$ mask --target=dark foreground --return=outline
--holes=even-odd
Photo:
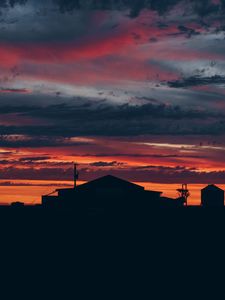
[[[154,209],[147,211],[111,212],[97,211],[80,211],[45,209],[41,207],[26,207],[22,208],[0,207],[0,225],[2,238],[16,239],[19,245],[21,240],[38,242],[44,242],[48,245],[59,242],[59,247],[62,247],[64,242],[68,242],[75,245],[78,240],[82,243],[91,243],[92,247],[104,245],[108,242],[120,243],[125,246],[128,242],[136,241],[136,245],[144,243],[146,246],[151,244],[151,249],[161,244],[161,248],[165,254],[169,252],[170,247],[178,246],[177,254],[187,256],[190,254],[185,246],[189,246],[188,243],[196,243],[195,245],[214,240],[223,243],[225,239],[225,209],[193,207],[171,209]],[[196,250],[192,248],[192,254]]]
[[[10,283],[14,288],[9,288],[7,293],[28,293],[31,300],[36,294],[41,299],[56,299],[56,295],[61,299],[168,299],[176,297],[183,300],[185,295],[192,299],[193,294],[198,295],[193,289],[197,289],[200,296],[196,299],[204,299],[203,295],[207,294],[212,299],[217,299],[217,293],[223,292],[223,275],[220,276],[223,266],[225,231],[225,210],[195,208],[163,209],[125,214],[117,213],[78,213],[70,211],[45,210],[41,207],[35,208],[29,207],[12,209],[0,207],[1,251],[2,262],[7,264],[4,270],[4,281]],[[217,289],[212,283],[216,279]],[[24,297],[14,297],[14,299],[24,299]]]

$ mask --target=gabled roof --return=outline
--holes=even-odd
[[[131,189],[139,189],[144,190],[144,187],[119,178],[111,175],[107,175],[107,176],[102,177],[86,183],[78,186],[77,188],[80,189],[85,189],[94,188],[92,189],[99,188],[112,188]]]
[[[60,192],[75,192],[81,190],[110,189],[118,189],[136,191],[144,191],[147,193],[152,194],[156,194],[161,195],[162,193],[163,192],[147,190],[142,186],[125,180],[111,175],[107,175],[107,176],[102,177],[86,183],[79,185],[74,189],[75,188],[58,189],[55,191]]]
[[[210,185],[209,185],[202,189],[202,191],[224,191],[222,189],[213,184],[212,184]]]

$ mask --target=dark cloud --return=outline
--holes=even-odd
[[[23,5],[28,1],[26,0],[1,0],[0,3],[0,7],[4,8],[11,7],[13,8],[16,4]]]
[[[160,14],[164,14],[174,7],[176,5],[184,1],[180,0],[117,0],[59,0],[53,0],[48,2],[52,3],[57,6],[62,13],[70,12],[76,10],[130,10],[129,17],[137,17],[143,9],[148,9],[156,11]],[[202,17],[204,17],[213,13],[217,13],[223,10],[225,6],[224,0],[221,0],[219,4],[213,4],[211,0],[187,0],[196,12]],[[1,8],[13,7],[17,4],[23,5],[30,2],[35,5],[32,0],[1,0],[0,5]],[[44,3],[43,0],[39,2]]]
[[[24,125],[12,126],[0,125],[0,146],[5,147],[38,147],[47,146],[52,147],[65,145],[70,146],[89,145],[89,142],[83,142],[75,141],[71,138],[75,137],[90,136],[121,136],[158,135],[172,134],[174,135],[191,134],[195,135],[204,134],[202,135],[215,134],[217,135],[225,133],[225,117],[223,112],[209,112],[206,110],[185,110],[178,106],[156,105],[150,103],[141,106],[123,105],[102,105],[95,107],[59,105],[50,106],[42,108],[41,107],[23,108],[15,107],[15,111],[22,117],[37,118],[44,121],[49,121],[52,125],[44,125],[34,126]],[[3,113],[13,112],[13,107],[3,107]]]
[[[66,168],[70,167],[73,163],[72,161],[65,161],[67,162],[59,161],[48,161],[48,159],[37,160],[39,159],[25,159],[21,158],[19,159],[8,159],[0,160],[0,166],[8,166],[12,167],[12,166],[31,167],[36,167],[41,168],[45,167],[50,168],[57,168],[55,167],[62,168]],[[51,157],[48,158],[51,159]]]
[[[157,10],[160,12],[165,12],[170,6],[180,2],[175,0],[159,1],[165,3],[160,4],[153,0],[119,0],[121,1],[115,0],[101,0],[97,1],[93,0],[90,1],[86,0],[53,0],[55,4],[59,6],[61,12],[66,13],[64,12],[69,12],[75,10],[85,9],[108,10],[121,10],[130,9],[130,17],[137,17],[142,9],[143,10],[145,8]]]
[[[80,180],[91,180],[109,174],[133,181],[139,182],[170,183],[181,183],[185,182],[189,183],[206,183],[213,182],[219,184],[225,184],[225,172],[223,171],[201,172],[193,168],[188,168],[181,166],[172,167],[154,166],[146,166],[141,168],[123,168],[117,169],[113,168],[106,171],[104,167],[90,172],[90,168],[84,168],[80,169]],[[10,167],[5,169],[0,174],[0,179],[9,180],[16,180],[14,179],[26,180],[30,179],[37,180],[71,180],[73,177],[73,168],[69,168],[65,169],[61,167],[55,168],[24,168]]]
[[[24,180],[32,180],[30,179],[37,180],[71,180],[72,177],[73,179],[73,169],[65,169],[61,167],[51,168],[46,167],[40,168],[28,167],[30,168],[19,168],[12,166],[4,168],[2,172],[0,172],[0,179],[11,180],[19,179]]]
[[[48,183],[44,184],[46,183],[38,183],[40,182],[34,183],[26,182],[22,183],[22,182],[5,181],[4,182],[0,182],[0,186],[6,187],[9,186],[7,187],[14,186],[21,186],[30,187],[31,186],[35,187],[39,186],[46,187],[72,187],[72,185],[68,184],[64,183],[66,184],[52,183],[53,184]]]
[[[0,178],[19,179],[70,179],[74,176],[70,160],[60,161],[60,157],[54,157],[54,152],[61,151],[62,157],[73,151],[85,156],[93,156],[95,162],[81,165],[81,179],[89,180],[110,173],[123,178],[137,181],[170,182],[224,182],[224,172],[200,172],[196,169],[179,166],[173,168],[148,165],[140,167],[129,167],[129,164],[120,164],[120,158],[131,157],[130,161],[166,162],[171,164],[189,164],[192,159],[202,165],[204,160],[208,159],[209,165],[218,163],[222,156],[222,148],[215,150],[219,155],[214,159],[213,147],[204,150],[200,146],[188,151],[175,141],[182,137],[184,144],[201,144],[200,140],[209,135],[222,140],[221,135],[225,133],[224,97],[222,89],[214,85],[224,85],[225,77],[221,75],[208,77],[204,74],[223,74],[223,66],[219,59],[224,57],[224,24],[225,0],[216,5],[210,0],[67,0],[0,0],[0,36],[2,61],[0,80],[0,148],[14,148],[15,155],[9,151],[1,152],[0,169]],[[168,134],[170,146],[174,142],[178,146],[167,150],[162,147],[144,144],[150,135],[156,137],[161,145],[164,136]],[[120,149],[123,140],[136,143],[133,149]],[[218,64],[207,68],[205,60],[218,59]],[[42,155],[42,147],[53,147],[47,151],[53,155]],[[151,15],[139,15],[146,9],[152,11]],[[21,156],[19,148],[26,148],[25,155]],[[201,91],[191,88],[204,85]],[[90,95],[85,97],[71,96],[75,94]],[[106,138],[110,141],[111,145],[103,144]],[[181,4],[178,10],[172,10],[177,4]],[[195,72],[195,68],[204,70],[204,72]],[[11,180],[4,185],[12,185]],[[34,148],[38,148],[36,157]],[[148,146],[150,154],[146,154]],[[99,9],[105,12],[99,14]],[[190,65],[186,59],[191,59]],[[61,150],[71,146],[71,149]],[[190,74],[202,74],[198,76]]]
[[[71,146],[77,146],[90,145],[86,142],[79,142],[74,141],[67,137],[60,136],[56,136],[53,132],[47,132],[51,129],[48,127],[44,127],[40,128],[39,126],[35,127],[34,126],[20,127],[19,126],[13,127],[0,127],[0,132],[4,132],[0,136],[0,147],[13,148],[29,147],[30,148],[50,147]],[[11,134],[12,130],[14,132],[18,132],[23,133],[18,135]],[[58,131],[55,127],[54,131],[55,133]],[[30,134],[25,136],[22,134],[26,134],[28,133]],[[47,134],[43,135],[45,130]]]
[[[5,88],[0,88],[0,93],[20,93],[24,94],[25,93],[29,93],[30,91],[26,89],[19,89]]]
[[[18,160],[21,162],[27,162],[25,163],[34,162],[38,162],[50,159],[52,157],[48,156],[40,156],[38,157],[23,157]]]
[[[101,0],[97,1],[93,0],[92,1],[88,0],[87,1],[83,0],[82,1],[76,0],[54,0],[54,3],[58,5],[62,13],[74,10],[87,9],[113,10],[117,10],[130,9],[130,17],[137,17],[143,9],[148,9],[156,11],[160,14],[165,14],[169,10],[179,3],[184,1],[178,0],[119,0],[121,1],[115,0]],[[224,7],[224,3],[221,5],[217,5],[213,4],[210,0],[189,0],[190,6],[191,4],[193,8],[202,18],[213,13],[217,13]]]
[[[149,154],[125,153],[101,153],[97,154],[87,153],[79,156],[88,157],[121,157],[140,158],[162,158],[160,159],[166,158],[164,159],[171,158],[203,158],[203,156],[194,155],[190,155],[186,154],[187,155],[168,154]],[[75,153],[74,155],[76,155]]]
[[[221,0],[222,9],[225,10],[225,0]]]
[[[65,122],[65,120],[77,120],[78,122],[85,123],[85,118],[87,122],[88,121],[104,121],[105,119],[112,120],[118,120],[124,119],[129,120],[133,120],[137,118],[143,119],[147,118],[176,119],[197,119],[204,114],[206,118],[207,116],[211,116],[211,113],[206,111],[201,111],[194,109],[183,109],[177,105],[155,104],[149,103],[142,105],[131,105],[127,104],[121,105],[103,105],[89,108],[82,106],[71,106],[64,104],[46,107],[44,108],[33,107],[33,110],[24,113],[24,115],[33,116],[56,120]]]
[[[2,14],[5,18],[0,19],[0,41],[8,43],[12,42],[14,43],[19,42],[23,43],[42,42],[50,42],[52,43],[58,41],[66,42],[80,38],[85,35],[88,35],[88,31],[90,27],[90,18],[88,13],[80,12],[79,15],[74,16],[74,14],[62,14],[56,10],[51,1],[36,1],[35,3],[31,1],[27,1],[27,6],[25,6],[19,11],[15,9],[7,9],[6,11],[2,10]]]
[[[170,87],[175,88],[182,88],[198,86],[205,85],[221,84],[225,84],[225,78],[224,76],[214,75],[216,76],[207,77],[197,76],[193,76],[186,78],[180,79],[182,80],[171,81],[168,83]]]
[[[0,156],[4,156],[3,157],[11,155],[15,152],[11,151],[4,151],[4,150],[0,152]]]
[[[180,25],[178,26],[178,30],[179,30],[181,34],[185,34],[187,38],[191,38],[191,37],[196,35],[200,35],[201,33],[192,28],[187,27],[182,25]]]
[[[171,167],[155,166],[153,167],[147,166],[142,168],[137,168],[119,169],[115,170],[111,169],[109,173],[120,177],[125,179],[142,182],[144,181],[158,183],[181,183],[185,182],[190,183],[206,183],[212,182],[221,184],[225,183],[225,171],[209,172],[201,172],[193,168],[188,168],[180,166],[175,167]],[[102,176],[108,174],[103,170],[99,170],[95,173],[91,174],[86,173],[84,168],[82,177],[83,176],[84,178],[93,179],[99,176]]]
[[[205,17],[206,16],[214,13],[218,13],[221,7],[218,5],[213,4],[211,0],[199,0],[195,1],[192,2],[194,2],[194,6],[195,10],[201,17]]]
[[[62,127],[57,126],[48,129],[49,135],[74,136],[74,134],[80,136],[132,136],[148,134],[200,134],[198,133],[206,134],[215,133],[219,134],[224,132],[225,120],[223,112],[209,112],[205,110],[194,110],[189,109],[185,110],[178,106],[156,105],[151,103],[140,106],[122,105],[113,106],[105,105],[95,108],[88,109],[83,107],[59,106],[50,107],[42,110],[27,114],[31,117],[35,112],[35,116],[39,115],[43,118],[56,120]],[[35,130],[33,127],[33,134],[35,134]],[[42,131],[40,127],[38,132]],[[204,121],[201,120],[204,116]]]
[[[95,162],[90,164],[90,166],[97,167],[113,167],[117,166],[117,167],[122,165],[124,164],[116,161],[108,162],[98,161],[100,162]]]

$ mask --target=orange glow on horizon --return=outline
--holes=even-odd
[[[69,181],[54,181],[56,182],[48,181],[32,181],[18,180],[13,182],[14,186],[0,186],[0,204],[9,204],[13,202],[19,201],[29,205],[33,205],[41,203],[41,196],[48,194],[59,188],[67,188],[73,186],[73,182]],[[165,184],[145,182],[135,182],[136,184],[141,185],[147,190],[161,191],[163,194],[162,196],[174,198],[174,199],[178,197],[177,188],[180,188],[180,184]],[[189,205],[200,205],[201,189],[207,185],[205,184],[190,184],[188,187],[190,191],[191,195],[188,202]],[[220,184],[219,187],[225,190],[225,184]],[[84,181],[79,181],[78,184],[86,183]],[[0,183],[4,182],[0,179]],[[52,186],[46,186],[49,184]]]

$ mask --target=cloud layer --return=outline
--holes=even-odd
[[[57,0],[40,1],[28,0],[0,1],[0,166],[2,179],[57,179],[59,173],[65,180],[71,177],[71,163],[75,160],[79,162],[83,179],[88,179],[110,173],[132,180],[162,182],[225,182],[223,157],[225,148],[224,140],[225,132],[225,61],[225,23],[224,19],[225,1],[195,0],[186,1],[122,0],[99,1]]]

